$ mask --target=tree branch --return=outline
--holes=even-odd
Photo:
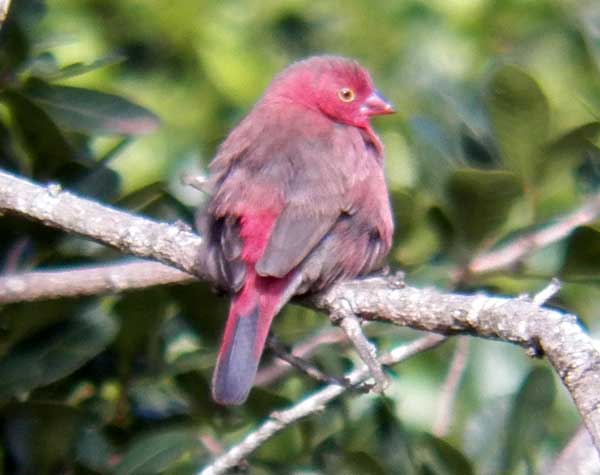
[[[345,392],[348,388],[335,384],[331,384],[320,390],[311,396],[285,410],[271,414],[268,420],[255,430],[250,433],[239,443],[229,449],[201,471],[197,475],[218,475],[223,474],[237,465],[266,441],[280,431],[300,419],[322,410],[328,403]],[[445,337],[430,335],[403,346],[396,348],[379,359],[380,364],[389,365],[397,363],[417,354],[434,347],[445,341]],[[345,377],[351,385],[357,385],[370,376],[370,371],[366,366],[348,373]]]
[[[330,314],[339,308],[341,302],[349,304],[352,313],[360,317],[447,335],[462,333],[511,342],[545,355],[558,373],[571,395],[594,441],[596,448],[600,448],[600,356],[574,316],[541,307],[528,300],[479,295],[446,294],[432,289],[400,287],[381,277],[372,277],[336,284],[324,293],[310,297],[305,303]],[[0,171],[0,210],[14,212],[73,233],[82,235],[141,257],[152,258],[176,267],[185,272],[204,277],[196,262],[202,238],[177,226],[158,223],[106,207],[63,191],[56,185],[42,187]]]
[[[336,302],[341,299],[352,302],[354,312],[366,319],[381,321],[431,332],[446,334],[469,334],[506,341],[522,346],[547,357],[569,391],[594,441],[595,446],[600,450],[600,356],[589,337],[579,325],[575,316],[540,307],[531,301],[483,295],[444,294],[432,289],[418,289],[410,287],[390,289],[386,280],[381,278],[369,278],[335,285],[325,293],[314,297],[312,301],[319,309],[329,312],[335,309]]]
[[[144,258],[150,258],[178,268],[184,271],[204,278],[197,266],[199,247],[202,241],[200,237],[180,226],[157,222],[108,207],[79,197],[62,189],[59,184],[50,184],[44,187],[5,172],[0,171],[0,211],[15,213],[65,231],[83,236],[115,248],[123,252]]]
[[[597,475],[600,464],[600,459],[598,454],[594,447],[589,432],[582,426],[577,431],[571,440],[552,464],[543,472],[549,475]]]
[[[68,274],[74,270],[54,271],[48,274],[36,273],[30,277],[26,272],[18,274],[18,281],[7,282],[0,276],[0,303],[58,298],[64,296],[81,296],[98,294],[117,290],[110,285],[111,281],[119,282],[118,290],[124,291],[128,282],[132,289],[139,289],[167,284],[188,283],[192,277],[182,272],[178,277],[172,268],[155,263],[145,271],[142,278],[136,280],[133,267],[118,261],[112,268],[110,264],[101,266],[89,267],[87,271],[95,274],[87,277],[83,271],[73,278]],[[576,227],[594,221],[600,214],[600,194],[593,196],[577,210],[557,219],[551,224],[521,237],[499,249],[485,252],[475,257],[466,268],[457,273],[456,279],[465,274],[472,275],[500,270],[515,264],[530,254],[565,237]],[[0,188],[6,176],[10,175],[0,172]],[[187,182],[199,186],[194,178],[188,177]],[[70,229],[66,222],[62,228],[70,232],[77,232]],[[48,189],[61,190],[55,185],[50,185]],[[157,259],[151,254],[146,253],[141,257],[150,257]],[[176,262],[164,262],[182,268]],[[53,281],[44,282],[44,274]],[[11,211],[11,206],[7,203],[6,211]],[[35,220],[36,216],[24,213]],[[188,270],[194,273],[193,264]],[[36,285],[35,289],[31,289],[30,283]],[[79,285],[72,287],[78,279]],[[89,235],[91,239],[101,240]],[[125,252],[134,253],[126,249]]]
[[[465,337],[459,337],[448,371],[446,378],[442,386],[434,424],[431,432],[439,438],[445,437],[448,433],[454,413],[454,406],[464,372],[466,368],[469,350],[470,340]]]
[[[196,278],[190,274],[157,262],[147,261],[132,261],[123,263],[89,266],[83,266],[76,269],[45,271],[35,271],[16,274],[8,274],[0,278],[0,304],[56,298],[84,296],[146,288],[158,285],[192,283]]]
[[[9,0],[0,0],[0,26],[1,28],[2,24],[6,18],[7,17],[10,6],[11,1]]]
[[[569,235],[575,228],[596,220],[600,215],[600,194],[594,194],[581,207],[568,214],[558,218],[552,223],[515,239],[496,250],[487,251],[473,258],[466,268],[467,274],[481,274],[505,269],[522,260],[537,250],[562,239]]]

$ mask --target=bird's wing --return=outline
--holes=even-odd
[[[332,228],[340,217],[348,212],[349,170],[347,165],[352,157],[345,156],[343,147],[336,147],[335,135],[301,143],[295,147],[292,143],[284,159],[290,162],[294,173],[292,179],[287,180],[284,192],[284,206],[276,221],[262,256],[256,264],[256,272],[261,276],[283,277],[303,261],[306,256],[312,251]]]
[[[318,244],[333,226],[343,211],[339,206],[333,206],[316,214],[300,206],[291,203],[286,206],[276,222],[264,253],[256,265],[256,272],[262,276],[282,277],[286,275],[304,259]]]
[[[302,261],[318,244],[342,215],[349,211],[349,194],[353,182],[361,172],[361,163],[365,149],[359,134],[348,133],[348,127],[333,123],[320,114],[312,115],[303,110],[292,118],[289,109],[284,120],[272,121],[260,130],[260,136],[252,140],[242,140],[250,145],[237,155],[229,149],[238,150],[226,142],[222,152],[213,163],[211,171],[219,167],[223,168],[208,210],[216,217],[233,216],[239,218],[264,210],[269,210],[276,215],[271,232],[255,265],[257,273],[262,276],[283,277]],[[250,233],[260,235],[259,229]]]

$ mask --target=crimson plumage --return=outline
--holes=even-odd
[[[352,278],[381,268],[391,245],[393,226],[388,194],[383,172],[383,146],[369,124],[369,116],[390,113],[394,110],[375,90],[369,74],[355,61],[336,56],[317,56],[294,63],[277,76],[251,111],[223,142],[210,166],[208,186],[210,198],[198,215],[197,226],[205,238],[201,261],[216,283],[232,292],[232,301],[213,378],[213,398],[221,404],[240,404],[244,402],[252,385],[272,320],[286,302],[294,295],[322,290],[337,280]]]

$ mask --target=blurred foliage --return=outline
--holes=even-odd
[[[192,221],[193,209],[203,197],[180,184],[181,174],[203,172],[218,143],[246,112],[276,72],[295,59],[324,52],[353,56],[370,69],[377,85],[397,106],[398,115],[375,120],[386,147],[386,166],[398,228],[390,264],[407,269],[410,282],[451,288],[451,274],[479,251],[494,248],[575,208],[600,187],[600,6],[594,0],[468,0],[286,1],[14,0],[9,17],[0,30],[0,167],[39,181],[55,181],[82,194],[160,219]],[[284,407],[318,386],[296,372],[268,388],[254,389],[246,406],[232,409],[211,402],[208,383],[228,302],[201,283],[187,287],[149,290],[111,296],[9,305],[0,310],[0,474],[190,474],[212,458],[209,449],[234,443],[273,410]],[[453,345],[424,354],[395,368],[388,399],[348,394],[319,414],[300,422],[266,443],[250,460],[251,474],[404,474],[539,473],[567,442],[579,420],[565,392],[555,392],[556,376],[507,344],[472,341],[469,364],[457,396],[450,434],[442,440],[430,434]],[[461,288],[516,295],[542,288],[551,276],[560,275],[566,284],[554,304],[578,314],[594,335],[599,330],[600,222],[574,230],[569,238],[537,252],[513,269],[460,282]],[[0,262],[4,272],[111,260],[114,251],[18,218],[0,219]],[[290,343],[317,333],[329,322],[307,310],[288,306],[275,323],[274,332]],[[321,347],[313,359],[326,372],[339,375],[357,360],[352,351]],[[382,349],[414,338],[415,332],[374,325],[370,335]]]

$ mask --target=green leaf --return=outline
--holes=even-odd
[[[222,408],[215,403],[211,397],[211,389],[208,380],[198,371],[188,371],[188,372],[177,374],[174,379],[178,389],[184,396],[187,403],[190,408],[188,412],[194,417],[194,420],[205,422],[210,420]],[[211,354],[211,369],[214,362],[214,355]]]
[[[98,59],[90,63],[83,63],[79,62],[63,67],[51,74],[44,76],[44,79],[51,81],[62,80],[78,76],[104,68],[118,64],[123,62],[126,58],[125,56],[118,54],[113,54]]]
[[[204,452],[202,445],[198,439],[196,431],[185,428],[172,428],[138,437],[125,453],[116,468],[114,475],[150,475],[160,473],[167,469],[172,469],[190,457],[199,458]]]
[[[551,370],[546,367],[536,367],[528,374],[516,395],[506,429],[505,442],[503,453],[503,463],[501,473],[513,473],[520,462],[530,459],[532,451],[539,447],[539,443],[543,440],[546,425],[555,397],[555,392],[554,378]]]
[[[512,65],[505,65],[495,72],[488,84],[485,93],[485,100],[501,157],[506,166],[529,184],[533,184],[541,175],[540,167],[543,157],[541,146],[546,142],[549,125],[549,107],[545,96],[534,79],[525,72]]]
[[[438,124],[427,118],[418,117],[409,121],[413,146],[418,157],[418,163],[422,182],[425,188],[442,198],[443,187],[452,171],[462,164],[461,153],[457,143],[452,140],[452,136],[442,129]]]
[[[61,403],[37,402],[12,403],[3,408],[3,437],[17,467],[17,470],[10,473],[29,474],[46,474],[55,473],[56,467],[61,467],[65,472],[70,472],[73,467],[73,450],[83,423],[83,413],[72,407]]]
[[[5,81],[12,78],[16,70],[21,64],[25,62],[30,52],[31,46],[30,40],[23,28],[18,22],[14,20],[14,8],[18,2],[14,2],[12,6],[13,10],[0,29],[0,78]]]
[[[584,2],[584,6],[578,10],[580,22],[579,22],[587,49],[598,71],[600,71],[600,8],[596,2]]]
[[[26,340],[15,346],[0,362],[0,399],[4,399],[51,383],[60,379],[76,370],[107,347],[114,337],[117,329],[115,321],[97,308],[92,311],[85,311],[72,318],[45,331],[33,341]]]
[[[166,195],[164,182],[160,181],[151,183],[140,188],[119,199],[117,203],[119,207],[134,211],[139,212],[163,198]]]
[[[447,191],[452,216],[458,232],[464,239],[467,245],[474,246],[478,244],[504,223],[509,212],[516,199],[523,193],[523,187],[517,176],[510,172],[497,170],[489,171],[474,169],[459,169],[452,173],[447,184]]]
[[[29,302],[23,302],[5,306],[0,313],[0,326],[2,334],[0,341],[0,360],[14,348],[18,345],[25,345],[27,340],[35,338],[35,336],[46,332],[53,326],[58,325],[67,320],[77,313],[80,307],[73,299],[54,299],[45,301]],[[3,219],[0,223],[0,237],[5,235],[9,232],[3,226],[14,224]],[[16,229],[23,234],[28,233],[28,229]],[[42,320],[38,315],[45,315]]]
[[[29,60],[22,74],[23,75],[28,74],[32,76],[41,77],[41,78],[55,74],[58,72],[59,68],[56,58],[52,53],[47,52],[44,52]]]
[[[2,97],[7,103],[12,113],[13,125],[34,163],[34,176],[46,178],[61,166],[75,158],[75,152],[51,117],[47,113],[47,112],[21,93],[14,91],[6,91]]]
[[[121,323],[118,335],[115,340],[115,346],[118,370],[121,376],[129,375],[132,367],[137,359],[142,358],[155,366],[159,364],[160,355],[156,350],[159,346],[159,328],[165,316],[169,302],[163,289],[153,289],[144,291],[131,292],[121,297],[115,306],[114,310]]]
[[[375,425],[375,434],[369,440],[375,447],[379,462],[384,465],[388,473],[401,473],[407,475],[414,475],[418,473],[414,458],[414,439],[402,424],[395,407],[396,401],[392,401],[386,398],[381,398],[375,405],[371,419],[364,418],[356,423],[351,430],[359,432],[367,424]]]
[[[469,475],[474,473],[473,468],[467,458],[457,449],[447,442],[430,434],[424,434],[414,448],[415,452],[416,464],[420,466],[419,473],[441,475]]]
[[[132,135],[146,134],[155,130],[159,125],[159,120],[152,112],[121,97],[93,90],[66,86],[49,85],[39,80],[30,81],[24,93],[40,107],[44,109],[60,126],[70,130],[95,135],[115,134]]]
[[[71,190],[81,195],[96,199],[103,202],[111,202],[117,198],[121,189],[121,177],[117,172],[103,165],[99,165],[91,169],[82,167],[81,173],[73,185],[68,185]],[[64,179],[67,170],[61,168],[61,183],[69,184],[69,181]],[[72,167],[76,171],[76,167]]]
[[[0,168],[14,172],[18,174],[25,174],[25,160],[22,160],[23,154],[17,152],[11,132],[4,122],[0,121]]]
[[[553,141],[547,148],[549,152],[559,155],[561,158],[565,156],[577,156],[587,151],[593,144],[600,134],[600,122],[588,122],[572,129]]]
[[[560,274],[564,279],[589,278],[600,278],[600,224],[577,227],[568,239],[566,252]]]
[[[479,473],[500,473],[501,457],[501,452],[503,448],[503,437],[506,431],[506,422],[511,409],[512,399],[508,394],[507,396],[487,398],[484,404],[476,406],[466,421],[465,427],[462,434],[462,447],[477,466]]]
[[[351,452],[342,451],[325,457],[327,464],[327,468],[326,473],[334,475],[341,474],[379,475],[384,475],[388,473],[373,456],[361,451]]]
[[[76,442],[76,455],[78,463],[92,470],[102,473],[109,473],[112,460],[114,456],[114,450],[107,439],[99,428],[91,424],[85,424],[81,429]]]
[[[288,427],[278,433],[263,444],[256,452],[256,459],[262,461],[273,463],[285,463],[298,457],[302,454],[304,446],[303,433],[302,435],[301,425],[296,424]],[[276,407],[282,406],[271,406],[271,408]]]
[[[573,169],[576,169],[577,184],[585,191],[596,191],[600,186],[600,149],[595,145],[600,135],[600,122],[589,122],[573,128],[549,144],[546,149],[554,163],[550,164],[556,169],[559,165],[563,169],[563,173],[573,175]],[[554,176],[558,175],[559,171],[554,171]]]

